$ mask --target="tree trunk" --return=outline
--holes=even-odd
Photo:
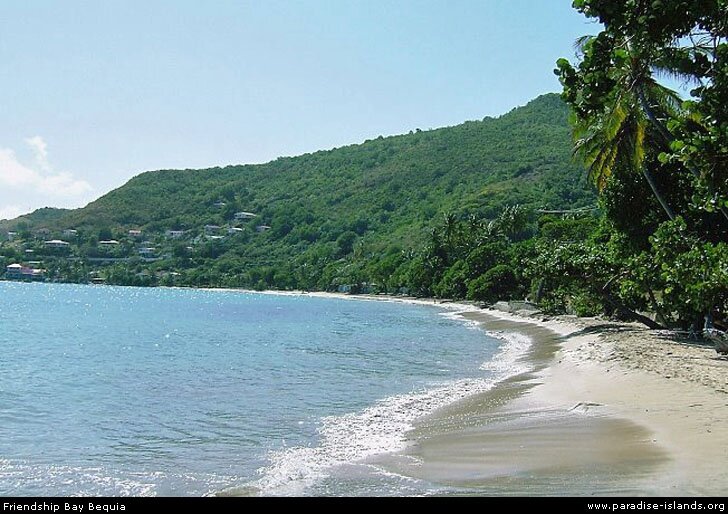
[[[608,280],[601,289],[601,294],[605,302],[609,304],[612,308],[622,316],[630,318],[645,324],[649,329],[661,329],[666,328],[646,316],[640,314],[630,309],[629,309],[610,292],[611,283],[615,280],[625,275],[625,271],[623,273],[615,275]]]
[[[652,175],[644,165],[641,168],[644,177],[648,183],[652,191],[655,196],[670,220],[675,220],[675,214],[659,191]]]
[[[648,317],[638,313],[626,307],[607,291],[603,291],[603,296],[606,301],[615,308],[615,310],[625,317],[638,321],[642,323],[651,329],[662,329],[666,328]]]
[[[670,325],[666,317],[660,308],[658,303],[657,303],[656,299],[652,290],[648,288],[649,296],[652,308],[655,312],[657,321],[666,327]]]

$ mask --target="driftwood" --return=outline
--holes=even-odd
[[[724,355],[728,355],[728,333],[713,328],[704,330],[704,337],[713,343],[715,347],[717,353]]]

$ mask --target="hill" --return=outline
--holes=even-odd
[[[83,258],[128,258],[137,254],[141,242],[129,237],[129,230],[141,230],[148,258],[160,259],[116,266],[104,272],[112,282],[130,281],[130,275],[155,278],[174,271],[175,280],[185,284],[288,288],[292,287],[327,288],[353,259],[381,260],[421,246],[431,230],[447,212],[461,218],[472,214],[482,218],[494,218],[506,205],[519,204],[528,208],[572,208],[594,204],[594,194],[585,181],[583,169],[572,161],[568,110],[556,94],[547,94],[500,117],[467,122],[457,126],[374,139],[355,145],[257,164],[198,170],[163,170],[144,173],[81,209],[33,214],[5,223],[5,228],[56,233],[69,228],[79,232],[71,253]],[[98,250],[98,239],[116,239],[120,247]],[[235,213],[255,213],[253,219],[235,219]]]

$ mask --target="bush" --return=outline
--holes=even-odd
[[[467,282],[468,268],[464,261],[458,261],[446,271],[442,278],[434,288],[434,291],[437,297],[444,298],[463,299],[466,295],[467,291],[466,286]]]
[[[468,299],[493,303],[499,300],[510,299],[515,295],[519,288],[518,282],[510,266],[500,264],[492,268],[469,284],[467,296]]]

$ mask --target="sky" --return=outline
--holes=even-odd
[[[78,207],[125,183],[131,177],[147,170],[196,168],[260,162],[361,142],[371,138],[458,124],[464,121],[500,115],[544,93],[561,90],[552,68],[559,57],[573,58],[576,37],[597,32],[597,27],[572,9],[570,0],[220,0],[209,2],[187,0],[1,0],[0,11],[0,219],[11,218],[43,206]]]

